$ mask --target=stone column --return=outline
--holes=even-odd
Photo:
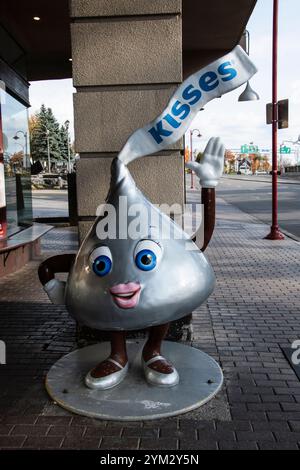
[[[182,80],[182,55],[181,0],[71,0],[71,19],[73,81],[77,91],[74,95],[75,135],[75,147],[81,158],[77,166],[77,184],[80,237],[82,239],[95,216],[97,206],[104,201],[109,185],[111,159],[116,156],[131,133],[136,129],[143,126],[160,114],[178,85]],[[180,142],[155,157],[144,157],[130,164],[129,168],[138,186],[153,203],[182,204],[184,191],[183,172],[183,159],[180,155]]]

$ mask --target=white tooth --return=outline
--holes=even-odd
[[[121,294],[117,294],[118,297],[125,297],[123,298],[129,297],[133,295],[132,291],[131,293]]]

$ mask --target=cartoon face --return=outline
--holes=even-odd
[[[210,265],[206,259],[189,238],[174,222],[155,208],[151,204],[136,187],[126,167],[120,161],[114,160],[111,187],[107,202],[116,209],[116,237],[105,238],[100,235],[99,227],[105,218],[102,216],[98,218],[81,246],[68,280],[66,296],[66,303],[69,311],[81,324],[101,330],[128,330],[141,329],[175,320],[190,313],[208,298],[214,287],[214,274]],[[156,211],[156,223],[147,225],[145,231],[138,239],[120,236],[120,196],[126,196],[129,209],[138,204],[150,210]],[[161,234],[170,233],[170,226],[173,236],[165,239]],[[127,220],[129,224],[134,220],[134,216],[128,216]],[[193,250],[187,249],[193,245]]]

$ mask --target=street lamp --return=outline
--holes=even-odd
[[[65,126],[67,134],[67,141],[68,157],[68,171],[70,174],[71,169],[70,154],[70,146],[69,133],[69,129],[70,121],[68,120],[65,121]]]
[[[245,89],[239,97],[238,100],[240,102],[253,101],[258,100],[260,99],[258,93],[254,91],[250,85],[249,81],[248,81]],[[245,34],[246,44],[246,52],[249,57],[250,47],[250,34],[248,30],[247,30],[243,33]]]
[[[197,137],[201,137],[201,133],[200,133],[199,129],[194,129],[190,131],[190,150],[191,154],[190,159],[192,163],[193,161],[193,133],[196,132],[197,132]],[[194,189],[194,179],[193,172],[191,169],[191,189]]]
[[[51,168],[50,151],[50,130],[44,125],[42,125],[45,131],[47,143],[47,148],[48,166],[48,172],[51,173]]]
[[[20,133],[23,135],[25,142],[25,150],[23,158],[23,167],[26,168],[27,168],[27,164],[28,150],[28,136],[27,132],[25,132],[21,130],[18,130],[13,138],[13,139],[17,141],[18,140],[21,138],[17,135]],[[24,151],[24,146],[23,149]]]
[[[252,101],[258,100],[260,99],[258,93],[254,91],[250,85],[249,81],[248,81],[245,89],[239,97],[238,100],[239,102]]]
[[[284,235],[280,232],[278,222],[278,164],[277,160],[278,136],[278,99],[277,95],[278,79],[278,24],[279,4],[279,0],[273,0],[273,39],[272,54],[273,58],[272,65],[272,223],[270,233],[264,238],[271,240],[284,240]]]
[[[45,130],[46,130],[47,147],[48,163],[48,172],[51,173],[51,169],[50,152],[50,144],[49,139],[50,133],[49,129],[46,128]]]

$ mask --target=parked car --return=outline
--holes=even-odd
[[[50,189],[67,189],[68,185],[67,179],[67,175],[62,174],[48,173],[43,173],[45,174],[40,173],[39,175],[32,176],[32,183],[35,187],[39,188]]]

